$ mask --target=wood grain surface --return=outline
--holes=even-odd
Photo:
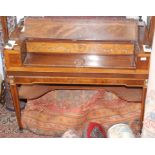
[[[25,19],[25,32],[22,34],[26,37],[39,38],[64,39],[75,40],[110,40],[133,41],[137,41],[138,39],[138,30],[137,21],[133,20],[109,20],[101,17],[99,18],[88,18],[86,17],[82,18],[81,16],[80,20],[78,17],[62,17],[61,20],[50,18],[31,18],[29,17]]]

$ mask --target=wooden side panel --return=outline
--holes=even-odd
[[[40,42],[34,41],[32,42],[26,42],[27,51],[29,52],[40,53],[77,53],[87,53],[92,54],[90,53],[99,54],[116,54],[114,55],[122,54],[124,55],[129,54],[133,54],[134,50],[134,44],[128,44],[110,43],[112,44],[104,43],[77,43],[69,42],[71,43],[57,42]]]
[[[7,68],[12,67],[17,67],[21,66],[22,62],[21,61],[21,56],[19,51],[11,50],[4,50],[5,59],[5,63]]]
[[[138,54],[136,58],[136,68],[139,69],[149,69],[150,61],[150,54],[148,53],[144,53],[142,54]]]

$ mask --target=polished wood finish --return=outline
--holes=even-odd
[[[58,67],[90,67],[109,68],[135,68],[134,59],[133,55],[129,56],[119,56],[121,55],[114,56],[110,56],[104,55],[105,56],[93,55],[88,54],[90,55],[83,54],[85,55],[73,54],[52,54],[54,55],[48,54],[27,54],[26,59],[25,57],[24,65],[33,66],[44,66],[49,67],[47,66],[53,67],[51,66]],[[41,60],[37,58],[42,58],[42,62]]]
[[[20,32],[21,28],[17,27],[12,37],[18,45],[14,46],[13,49],[5,49],[4,53],[5,57],[6,70],[10,83],[14,82],[11,85],[12,94],[14,97],[15,106],[19,127],[22,128],[17,91],[16,86],[19,84],[52,84],[57,89],[75,89],[79,88],[84,89],[90,87],[101,87],[105,85],[120,85],[130,87],[139,87],[143,88],[145,82],[148,77],[149,59],[150,55],[144,52],[138,38],[138,26],[137,21],[131,20],[109,20],[101,18],[97,18],[93,17],[89,18],[85,17],[81,18],[77,17],[63,17],[59,18],[53,17],[55,18],[27,18],[25,21],[25,32]],[[143,97],[142,106],[141,120],[143,120],[144,101]]]
[[[117,54],[117,55],[124,54],[122,55],[129,54],[133,54],[134,52],[134,44],[128,43],[121,44],[117,43],[113,43],[95,42],[86,42],[86,41],[82,43],[82,42],[61,42],[41,41],[27,41],[26,44],[27,52],[38,53],[57,53],[61,54],[66,53],[71,54],[75,53],[84,54],[104,54],[108,55]]]
[[[94,17],[95,18],[76,17],[72,18],[60,17],[62,18],[56,20],[55,18],[29,18],[29,17],[25,19],[25,26],[26,28],[24,34],[23,32],[23,37],[36,38],[45,38],[58,39],[79,40],[106,40],[129,41],[134,41],[138,39],[138,29],[137,25],[138,23],[132,20],[107,20],[103,17],[98,18]]]
[[[14,82],[14,79],[10,79],[10,88],[13,101],[13,102],[15,109],[17,121],[19,128],[20,129],[24,128],[22,126],[21,119],[21,115],[20,106],[19,99],[18,95],[17,86]]]
[[[142,54],[138,54],[136,60],[136,65],[137,69],[149,69],[150,63],[150,53],[140,53]]]

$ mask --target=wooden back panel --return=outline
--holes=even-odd
[[[25,32],[23,32],[23,36],[25,37],[32,38],[43,38],[58,39],[79,40],[92,40],[113,41],[138,41],[138,28],[137,21],[133,20],[109,20],[102,17],[99,18],[93,17],[90,18],[86,17],[81,18],[77,17],[62,17],[58,19],[50,17],[51,18],[37,18],[27,17],[25,20]]]

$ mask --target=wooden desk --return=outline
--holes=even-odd
[[[65,19],[65,17],[59,19],[55,18],[51,19],[47,18],[31,19],[32,18],[26,20],[25,25],[26,30],[24,33],[20,32],[20,28],[16,29],[12,39],[16,40],[17,45],[10,49],[5,49],[4,51],[7,76],[9,81],[19,127],[22,130],[21,115],[17,87],[18,84],[52,84],[57,89],[79,89],[98,88],[104,85],[120,85],[130,87],[141,87],[143,88],[141,112],[141,125],[143,120],[146,90],[146,81],[148,78],[148,71],[150,55],[146,53],[142,50],[141,45],[138,41],[138,26],[135,21],[118,20],[110,21],[100,18],[80,18],[74,17]],[[45,24],[44,30],[40,29]]]
[[[102,77],[91,77],[88,69],[87,73],[87,77],[86,75],[84,76],[82,75],[82,71],[79,71],[79,75],[78,72],[76,77],[76,75],[71,77],[69,74],[64,76],[63,77],[63,72],[61,76],[54,76],[54,73],[51,78],[51,76],[44,75],[39,72],[35,73],[31,71],[32,72],[25,72],[24,70],[22,71],[19,70],[19,72],[15,71],[16,72],[9,72],[8,70],[8,76],[10,84],[11,91],[13,99],[17,117],[18,123],[20,128],[22,128],[21,119],[21,115],[18,96],[17,87],[18,84],[54,84],[56,89],[82,89],[86,89],[89,87],[96,89],[100,86],[105,85],[124,85],[128,87],[142,87],[143,89],[142,105],[141,114],[141,122],[143,119],[144,111],[144,107],[146,91],[145,79],[138,77],[140,78],[129,78],[126,76],[131,76],[136,77],[136,75],[132,73],[131,74],[127,73],[131,70],[126,70],[122,75],[119,70],[118,70],[117,74],[115,70],[109,70],[106,72],[108,73],[104,72]],[[140,75],[144,76],[140,72],[140,74],[137,72],[139,77]],[[109,74],[109,77],[104,77],[107,74]],[[52,72],[45,72],[50,74]],[[86,74],[85,70],[83,74]],[[111,72],[113,72],[114,73],[109,73]],[[55,70],[58,71],[58,69]],[[123,72],[123,70],[120,71]],[[120,78],[118,77],[121,76]]]

